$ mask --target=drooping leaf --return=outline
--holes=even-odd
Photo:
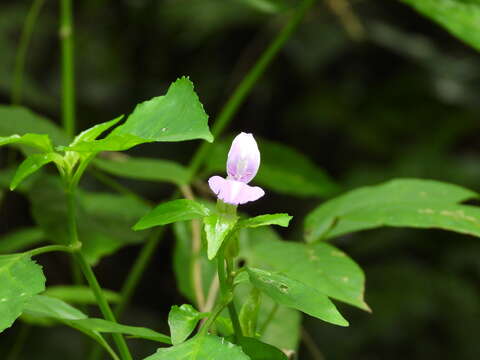
[[[321,205],[308,215],[305,221],[305,236],[307,241],[314,241],[320,239],[328,239],[351,232],[385,226],[425,228],[438,228],[476,236],[480,236],[480,208],[475,206],[459,205],[460,202],[479,197],[474,192],[455,185],[430,180],[412,179],[397,179],[378,185],[356,189],[329,201]]]
[[[43,295],[35,295],[24,305],[24,313],[30,316],[43,318],[44,317],[59,320],[78,320],[87,318],[87,316],[79,310],[59,299]]]
[[[42,230],[36,227],[29,227],[16,230],[5,235],[0,238],[0,253],[11,253],[21,251],[33,245],[36,245],[40,243],[45,240],[45,236]]]
[[[271,190],[281,193],[302,197],[312,196],[319,197],[323,197],[331,195],[335,193],[339,190],[337,185],[333,183],[326,173],[303,154],[292,148],[282,144],[262,139],[257,138],[258,143],[261,154],[261,164],[258,173],[253,181],[254,183]],[[225,164],[231,141],[222,141],[213,143],[207,164],[207,172],[210,174],[215,173],[220,174],[225,172]]]
[[[288,227],[290,220],[293,218],[287,214],[283,213],[277,214],[269,214],[261,215],[251,218],[239,221],[237,226],[241,228],[242,227],[250,227],[252,228],[261,226],[272,225],[277,225],[285,227]]]
[[[147,232],[139,233],[131,231],[131,227],[139,217],[148,211],[149,207],[140,201],[128,196],[115,194],[80,191],[77,195],[77,221],[80,241],[82,242],[82,251],[91,264],[96,264],[101,258],[114,252],[118,249],[129,244],[140,243],[148,234]],[[42,229],[50,241],[63,244],[69,244],[69,238],[66,199],[61,185],[57,179],[50,177],[42,177],[34,185],[28,195],[32,205],[31,209],[34,220]]]
[[[31,146],[32,147],[45,152],[49,152],[53,151],[53,147],[50,139],[48,135],[42,134],[27,133],[23,135],[16,134],[6,137],[0,137],[0,146],[15,144]]]
[[[10,106],[0,105],[0,136],[9,136],[13,134],[24,135],[28,132],[39,134],[48,134],[55,145],[64,145],[68,143],[68,136],[63,132],[61,128],[51,121],[37,114],[26,108],[18,106]]]
[[[166,95],[157,97],[138,105],[124,124],[114,129],[106,138],[89,142],[81,142],[71,147],[71,150],[92,152],[109,151],[121,151],[143,143],[164,141],[162,142],[180,141],[196,139],[204,139],[210,142],[214,140],[208,128],[208,117],[194,90],[191,81],[185,76],[176,81],[170,86]]]
[[[51,286],[47,288],[44,294],[50,297],[59,299],[72,304],[89,304],[93,305],[98,304],[94,293],[89,287],[85,286],[71,286]],[[103,289],[103,293],[108,302],[113,303],[119,302],[121,298],[120,294],[110,290]]]
[[[28,156],[19,166],[11,182],[10,186],[10,190],[16,189],[19,184],[25,179],[29,176],[37,171],[49,163],[54,162],[60,163],[63,161],[61,156],[53,151],[48,153],[38,154],[33,154]]]
[[[277,348],[271,345],[265,343],[257,339],[250,337],[243,337],[239,340],[239,344],[242,348],[243,352],[249,356],[253,360],[288,360],[287,356],[283,352]]]
[[[348,323],[338,311],[333,303],[329,300],[327,296],[319,292],[315,289],[304,284],[281,273],[263,270],[249,267],[247,269],[250,279],[254,286],[269,296],[279,304],[299,310],[312,316],[333,324],[344,326],[348,326]]]
[[[199,312],[190,305],[184,304],[180,306],[173,305],[171,309],[168,316],[168,323],[170,328],[172,344],[177,345],[183,342],[188,338],[195,328],[200,320],[209,314]]]
[[[126,156],[121,156],[114,159],[98,159],[94,160],[94,165],[98,168],[113,175],[138,180],[142,180],[160,182],[167,182],[179,185],[187,184],[189,180],[189,173],[186,168],[172,161],[160,159],[146,158],[137,158]]]
[[[208,216],[209,212],[208,208],[201,204],[193,200],[185,199],[180,199],[162,203],[141,218],[133,227],[134,230],[142,230],[157,226],[161,226],[180,221],[184,221],[201,218]]]
[[[410,5],[419,12],[425,15],[438,23],[447,29],[451,33],[479,51],[480,49],[480,1],[476,0],[401,0]]]
[[[232,216],[219,214],[213,214],[203,218],[204,223],[204,227],[206,235],[208,248],[208,259],[211,260],[215,257],[220,248],[227,237],[234,228],[238,218],[236,216]]]
[[[266,268],[286,274],[290,277],[303,283],[332,298],[368,311],[369,309],[363,298],[365,290],[365,277],[361,268],[342,251],[324,242],[317,242],[309,244],[285,241],[280,240],[273,230],[266,228],[256,228],[242,232],[242,256],[249,266]]]
[[[248,296],[242,306],[239,313],[239,320],[243,335],[249,337],[255,337],[257,333],[257,326],[259,307],[260,309],[261,294],[257,288],[252,288]]]
[[[233,344],[222,338],[212,335],[198,335],[191,339],[178,345],[167,348],[158,349],[156,353],[144,359],[145,360],[227,360],[250,360],[250,357],[243,353],[240,347]]]
[[[0,255],[0,332],[11,326],[14,321],[22,314],[25,304],[35,295],[41,292],[45,289],[45,278],[41,267],[31,260],[27,254],[14,254],[10,255]]]

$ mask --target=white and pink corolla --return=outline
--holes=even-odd
[[[265,194],[264,190],[257,186],[253,187],[247,184],[255,177],[260,165],[260,153],[256,142],[252,134],[242,132],[236,136],[232,143],[228,156],[227,163],[227,173],[228,175],[226,179],[219,176],[212,176],[208,181],[210,188],[217,196],[222,201],[229,204],[236,205],[257,200]]]

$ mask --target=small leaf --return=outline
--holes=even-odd
[[[38,154],[33,154],[28,156],[19,166],[11,182],[10,186],[10,190],[14,190],[23,180],[41,168],[49,163],[54,162],[60,163],[63,161],[62,157],[58,154],[54,152],[48,152],[50,153]]]
[[[246,227],[250,227],[252,228],[261,226],[272,225],[277,225],[285,227],[288,227],[290,220],[293,218],[287,214],[283,213],[277,214],[268,214],[262,215],[247,219],[239,221],[237,226],[240,228]]]
[[[49,152],[53,151],[53,147],[50,139],[48,135],[27,133],[21,136],[19,135],[13,135],[6,137],[0,137],[0,146],[12,144],[17,144],[30,146],[45,152]]]
[[[25,135],[27,131],[38,134],[46,134],[50,136],[54,144],[60,145],[64,145],[68,143],[68,136],[64,133],[62,129],[53,122],[37,114],[26,108],[18,106],[10,106],[0,105],[0,136],[9,136],[13,134]]]
[[[229,342],[222,338],[212,335],[198,335],[191,339],[178,345],[167,348],[158,349],[156,353],[144,359],[145,360],[228,360],[250,360],[250,357],[244,354],[239,346],[237,346]]]
[[[85,142],[90,142],[94,140],[104,132],[112,127],[118,123],[123,117],[122,115],[112,120],[98,124],[84,131],[77,135],[71,144],[72,147],[80,143]]]
[[[140,219],[133,227],[134,230],[141,230],[157,226],[161,226],[180,221],[185,221],[204,217],[209,214],[209,210],[203,205],[195,201],[187,199],[178,199],[160,204]]]
[[[0,238],[0,253],[9,253],[21,251],[27,248],[45,241],[45,235],[41,229],[36,227],[31,227],[27,228],[22,228],[6,234]]]
[[[256,328],[257,330],[258,313],[259,313],[261,294],[257,288],[252,288],[249,295],[243,304],[240,311],[239,316],[239,320],[242,330],[242,334],[248,337],[255,337],[257,333]]]
[[[22,314],[25,304],[35,295],[41,292],[45,289],[45,279],[41,267],[31,260],[29,256],[25,254],[13,254],[11,255],[0,255],[0,332],[11,326],[14,321]]]
[[[62,300],[68,303],[75,304],[86,304],[95,305],[98,303],[95,296],[93,292],[89,287],[85,286],[49,286],[44,293],[45,295]],[[109,290],[103,289],[103,293],[108,302],[113,303],[118,303],[121,298],[120,294]]]
[[[397,179],[379,185],[360,188],[346,193],[321,205],[308,215],[305,221],[305,239],[310,242],[320,239],[328,239],[351,232],[385,226],[425,228],[439,228],[480,237],[480,207],[457,204],[470,199],[478,198],[478,194],[474,192],[455,185],[430,180],[412,179]]]
[[[477,0],[470,1],[460,0],[401,0],[410,5],[419,12],[429,17],[444,27],[450,32],[470,45],[480,51],[480,2]]]
[[[94,165],[98,168],[113,175],[138,180],[143,180],[161,182],[169,182],[178,185],[184,185],[188,183],[189,179],[189,173],[186,168],[172,161],[149,158],[137,158],[126,156],[122,156],[114,159],[98,159],[94,160]]]
[[[157,97],[138,105],[123,125],[117,127],[104,139],[80,143],[70,147],[69,150],[92,152],[125,150],[143,143],[181,141],[196,139],[204,139],[212,143],[213,137],[208,128],[208,117],[194,90],[191,81],[185,76],[176,81],[170,86],[166,95]]]
[[[185,304],[179,307],[177,306],[172,306],[168,316],[168,323],[170,328],[172,344],[177,345],[183,342],[188,338],[195,328],[200,320],[209,314],[199,312],[190,305]]]
[[[251,337],[243,337],[239,340],[239,344],[242,348],[243,352],[249,356],[253,360],[288,360],[287,356],[283,352],[277,348],[273,346]]]
[[[238,218],[236,216],[220,215],[214,214],[203,218],[208,247],[208,259],[211,260],[215,257],[220,248],[227,237],[234,228]]]
[[[308,286],[283,274],[248,267],[247,269],[250,279],[254,286],[269,296],[278,303],[285,306],[297,309],[312,316],[330,323],[342,326],[348,326],[348,323],[338,311],[333,303],[329,300],[327,296]]]
[[[60,320],[75,320],[88,318],[87,316],[79,310],[66,303],[59,299],[43,295],[35,295],[24,305],[24,311],[27,315],[35,317],[45,317]]]

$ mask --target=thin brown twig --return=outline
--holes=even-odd
[[[357,41],[364,40],[366,33],[365,29],[360,20],[353,10],[348,0],[325,0],[327,4],[335,15],[339,18],[347,33],[353,40]]]
[[[192,243],[192,256],[193,260],[192,273],[193,287],[198,309],[202,312],[205,307],[205,296],[203,291],[202,270],[200,259],[201,241],[201,225],[198,219],[194,219],[191,221]],[[195,199],[193,192],[190,186],[186,185],[181,185],[180,190],[186,199],[193,200]]]

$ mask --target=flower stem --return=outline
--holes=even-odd
[[[61,12],[60,17],[60,31],[59,31],[61,43],[61,58],[62,80],[62,116],[63,126],[65,131],[69,137],[73,137],[75,132],[75,91],[74,58],[74,54],[73,25],[72,0],[60,0],[60,8]]]
[[[261,55],[254,65],[242,80],[224,106],[221,111],[212,127],[212,134],[216,137],[221,133],[230,122],[251,91],[254,86],[293,33],[309,9],[315,2],[315,0],[303,0],[296,11],[282,30],[274,39],[265,51]],[[191,177],[196,173],[203,164],[211,147],[209,143],[204,141],[195,154],[189,166]]]
[[[99,307],[105,319],[117,323],[116,319],[108,303],[91,267],[80,250],[74,253],[74,258],[82,271],[88,283],[96,298]],[[80,248],[81,244],[78,237],[76,218],[75,189],[68,185],[66,192],[68,208],[68,222],[70,237],[70,246],[74,248]],[[132,360],[132,357],[126,344],[125,340],[121,334],[111,334],[117,346],[122,360]]]

